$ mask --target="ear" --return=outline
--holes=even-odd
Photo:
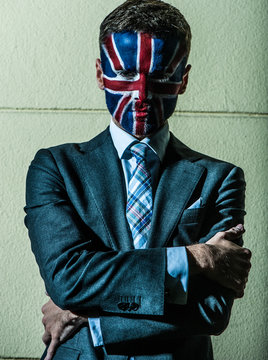
[[[100,59],[96,59],[96,76],[98,87],[102,90],[104,90],[103,73],[101,65],[101,61]]]
[[[185,69],[184,74],[182,78],[182,83],[179,91],[179,95],[184,93],[186,90],[188,82],[189,73],[191,69],[191,65],[188,64],[186,68]]]

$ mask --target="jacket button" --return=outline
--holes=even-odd
[[[121,302],[117,304],[118,308],[122,311],[127,311],[129,308],[130,307],[130,303],[126,302]]]
[[[129,307],[128,311],[137,311],[139,309],[140,305],[138,303],[132,302]]]

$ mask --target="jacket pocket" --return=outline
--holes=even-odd
[[[205,209],[205,207],[199,207],[201,208],[197,208],[187,209],[183,211],[179,224],[185,224],[196,223],[200,223],[202,220],[204,215]]]

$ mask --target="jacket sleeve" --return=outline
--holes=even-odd
[[[104,246],[104,242],[83,222],[79,213],[80,209],[74,207],[68,196],[63,178],[55,160],[50,150],[40,150],[31,164],[28,172],[26,184],[26,212],[25,223],[28,229],[32,248],[48,293],[56,304],[63,309],[89,313],[96,310],[120,314],[125,312],[125,298],[126,295],[139,315],[164,315],[164,303],[166,256],[165,249],[156,249],[121,251],[114,251]]]
[[[188,301],[186,305],[176,305],[166,304],[164,316],[136,318],[117,316],[112,316],[112,318],[107,314],[101,317],[101,325],[104,342],[107,351],[112,353],[116,351],[120,353],[126,351],[134,354],[138,344],[143,348],[150,348],[153,344],[157,344],[159,352],[163,352],[179,345],[180,341],[185,342],[189,336],[202,335],[218,335],[224,331],[228,324],[230,318],[232,305],[234,300],[234,293],[230,290],[219,285],[202,276],[190,277],[189,284]],[[201,236],[198,242],[206,242],[218,232],[226,230],[242,222],[245,214],[244,206],[245,182],[243,172],[240,168],[233,167],[218,188],[215,197],[214,206],[211,218],[209,218]],[[242,238],[235,241],[242,246]]]

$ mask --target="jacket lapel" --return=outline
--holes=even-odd
[[[126,192],[123,172],[118,155],[114,146],[108,129],[91,141],[83,144],[80,149],[83,155],[76,158],[77,165],[84,179],[86,190],[89,195],[88,202],[93,201],[95,205],[95,211],[94,216],[102,221],[101,230],[102,235],[109,242],[111,247],[116,250],[128,250],[134,248],[132,237],[126,217]],[[205,169],[194,162],[198,158],[198,154],[189,149],[173,136],[171,136],[163,164],[162,172],[154,200],[154,206],[150,237],[148,241],[148,247],[163,247],[167,243],[203,173]]]
[[[172,135],[168,146],[165,158],[163,164],[163,168],[154,201],[154,205],[152,223],[151,227],[152,231],[148,243],[148,247],[162,247],[166,245],[173,231],[178,223],[183,212],[205,169],[193,161],[199,158],[198,154],[189,149],[173,136]]]
[[[129,227],[125,216],[126,200],[126,192],[123,172],[118,155],[114,146],[108,129],[105,131],[92,141],[85,144],[81,149],[84,154],[79,160],[79,168],[82,173],[85,180],[86,187],[91,196],[91,202],[93,199],[97,213],[98,223],[101,218],[101,232],[105,236],[113,249],[118,250],[128,250],[134,247]]]

